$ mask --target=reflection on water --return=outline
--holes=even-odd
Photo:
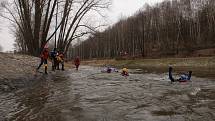
[[[123,77],[118,73],[114,73],[108,74],[104,73],[100,73],[100,69],[96,67],[83,66],[79,71],[71,70],[65,73],[58,73],[56,77],[47,76],[36,85],[18,91],[14,93],[4,93],[0,94],[0,120],[19,121],[97,121],[173,121],[211,121],[215,120],[215,82],[210,79],[193,77],[192,82],[186,83],[177,83],[171,84],[166,73],[154,74],[156,73],[142,73],[141,70],[129,70],[133,73],[128,77]]]

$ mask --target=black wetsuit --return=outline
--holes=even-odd
[[[172,82],[185,82],[190,81],[192,73],[192,71],[189,71],[188,74],[186,74],[182,75],[179,79],[174,79],[172,75],[172,72],[173,68],[171,67],[169,67],[169,78],[171,81]]]

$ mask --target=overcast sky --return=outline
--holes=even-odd
[[[123,15],[123,17],[125,16],[127,17],[132,15],[141,8],[142,8],[144,4],[148,3],[148,4],[152,5],[159,2],[164,1],[162,0],[112,0],[113,2],[112,7],[110,9],[108,16],[109,16],[108,20],[110,20],[110,23],[116,23]],[[10,24],[5,20],[0,19],[0,44],[3,48],[5,52],[6,51],[13,50],[14,46],[13,48],[14,39],[12,35],[11,34],[10,30],[8,29]]]

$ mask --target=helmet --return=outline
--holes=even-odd
[[[127,68],[123,68],[122,71],[127,72],[128,72],[128,69]]]

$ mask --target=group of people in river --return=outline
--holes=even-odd
[[[179,78],[175,79],[177,78],[174,78],[172,73],[173,69],[172,67],[169,67],[169,70],[168,75],[171,82],[187,82],[191,80],[192,72],[193,71],[189,71],[186,73],[182,73]],[[120,72],[117,70],[118,69],[108,66],[104,68],[101,72],[106,73]],[[123,68],[121,72],[121,75],[124,76],[129,76],[128,69],[127,68]]]
[[[109,66],[107,66],[100,71],[103,73],[114,73],[114,72],[118,73],[119,72],[116,68]],[[123,68],[121,71],[121,75],[124,76],[129,76],[128,69],[127,68]]]
[[[189,71],[186,73],[182,73],[179,78],[176,79],[174,78],[172,73],[173,69],[172,67],[169,67],[169,78],[171,82],[187,82],[191,80],[192,72],[193,71]],[[101,71],[102,72],[111,73],[115,72],[119,72],[116,68],[110,67],[108,66]],[[121,75],[124,76],[129,76],[128,69],[127,68],[123,68],[121,72]]]
[[[48,47],[45,46],[40,55],[40,59],[41,59],[40,63],[36,70],[38,71],[43,64],[45,68],[45,74],[48,74],[48,59],[51,59],[52,65],[52,71],[59,70],[65,71],[64,70],[64,61],[65,63],[64,57],[64,53],[62,51],[58,51],[57,48],[55,48],[51,51],[49,53]],[[74,64],[76,68],[76,70],[78,70],[80,63],[80,59],[78,55],[74,60]],[[61,68],[60,70],[60,66],[61,64]]]
[[[41,60],[39,65],[37,69],[37,72],[44,63],[45,69],[45,74],[48,74],[47,70],[48,68],[48,58],[50,58],[52,63],[52,71],[59,70],[60,70],[60,64],[61,66],[61,70],[64,71],[64,53],[60,51],[56,51],[58,50],[55,48],[49,53],[48,47],[45,46],[40,56]],[[179,78],[177,79],[174,78],[172,74],[173,68],[171,67],[169,67],[168,75],[171,82],[187,82],[191,80],[192,72],[193,71],[190,71],[186,73],[181,74]],[[107,66],[100,72],[107,73],[119,72],[116,68],[108,66]],[[74,64],[77,71],[78,70],[80,63],[80,59],[78,55],[74,60]],[[129,76],[129,73],[127,68],[123,68],[121,71],[121,75],[126,77]]]
[[[179,78],[175,79],[177,78],[174,78],[172,73],[173,69],[170,65],[168,75],[171,82],[186,82],[191,81],[192,71],[188,71],[187,73],[182,73]],[[108,66],[107,66],[100,72],[106,73],[110,73],[119,72],[116,68]],[[128,70],[127,68],[123,68],[121,72],[122,77],[123,76],[127,76],[125,77],[129,76]]]

